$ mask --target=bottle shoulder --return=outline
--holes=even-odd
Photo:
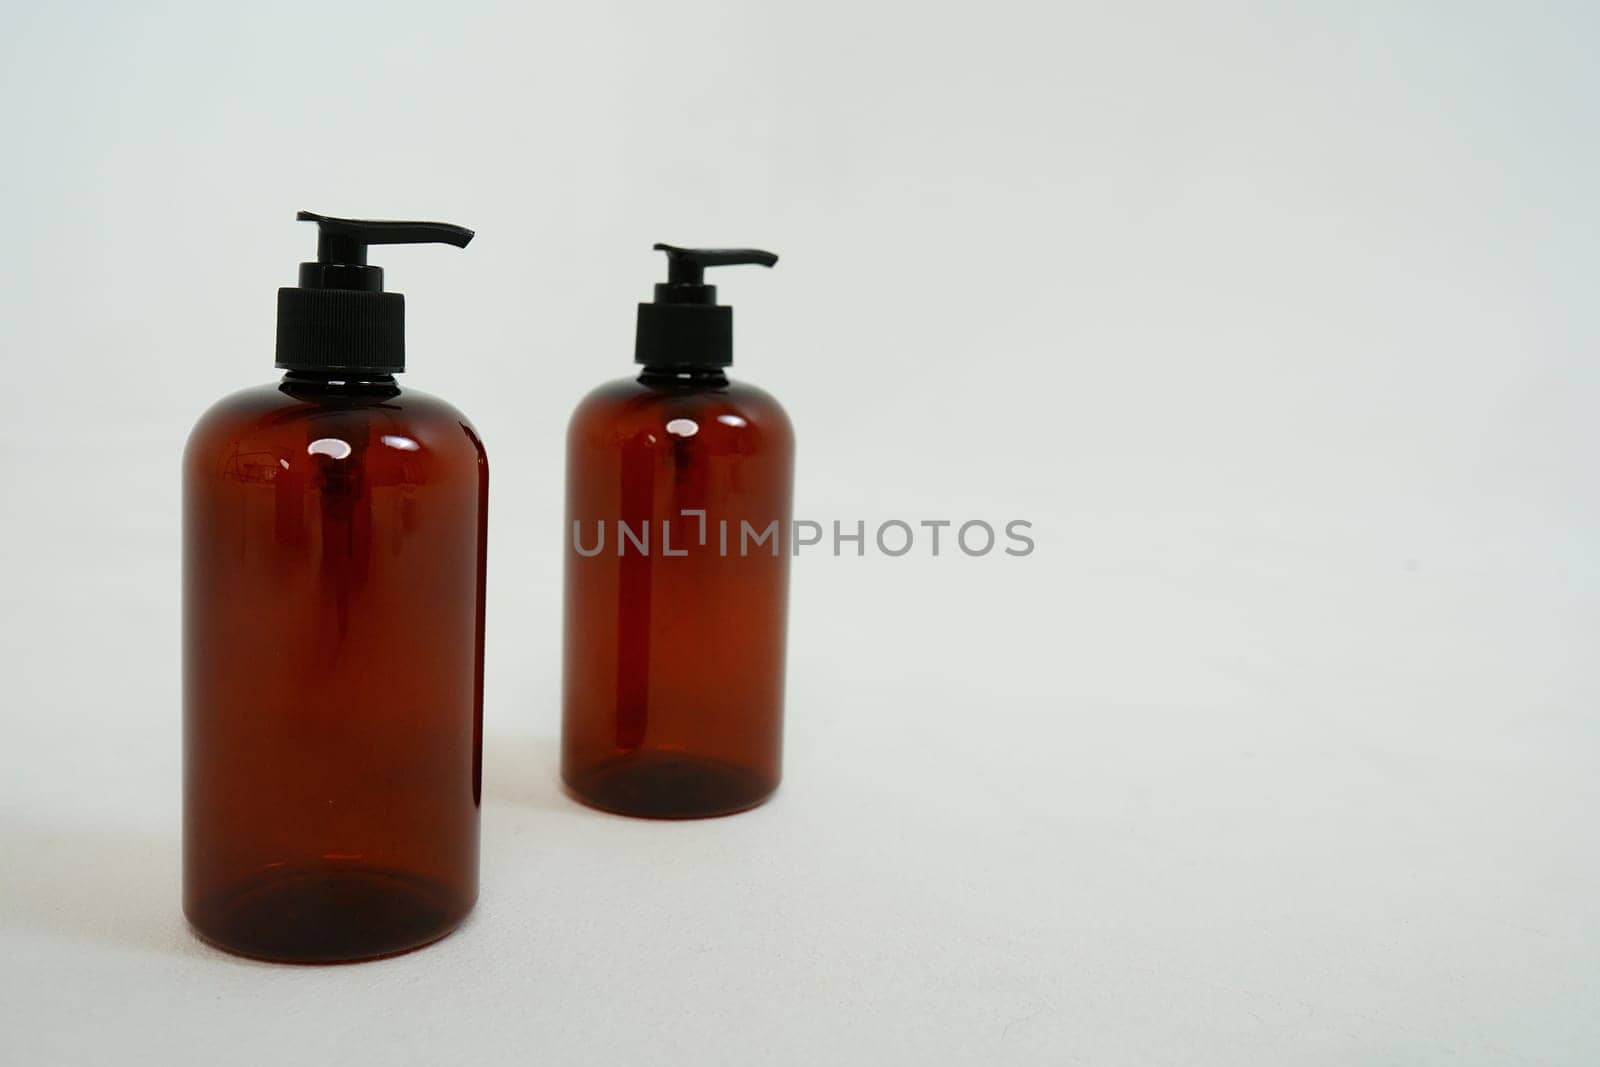
[[[614,443],[660,432],[681,438],[705,435],[707,444],[714,438],[727,445],[793,447],[793,428],[788,415],[776,397],[756,386],[732,380],[716,385],[659,385],[628,378],[603,383],[584,397],[575,409],[569,427],[569,443]]]
[[[456,423],[470,427],[471,423],[461,411],[443,399],[420,390],[396,386],[384,393],[325,393],[317,395],[282,382],[271,382],[241,389],[219,399],[202,414],[196,425],[197,430],[221,426],[246,425],[262,420],[273,424],[345,416],[378,421],[404,421]]]
[[[388,453],[450,464],[486,464],[485,450],[475,428],[461,412],[448,402],[419,390],[397,387],[384,391],[350,392],[306,390],[283,381],[246,388],[221,398],[200,416],[189,436],[185,450],[186,465],[214,468],[218,456],[271,455],[281,465],[305,455],[370,452],[376,457]]]

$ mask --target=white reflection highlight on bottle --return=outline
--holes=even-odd
[[[337,460],[348,458],[352,454],[352,449],[348,442],[335,438],[322,438],[313,441],[308,445],[307,450],[308,455],[322,455]]]

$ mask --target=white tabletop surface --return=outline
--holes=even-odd
[[[1548,566],[1519,563],[1513,575],[1429,558],[1300,557],[1281,547],[1229,564],[1194,557],[1221,546],[1209,537],[1162,561],[1109,550],[1092,566],[1002,566],[849,573],[832,558],[800,566],[786,784],[767,807],[727,820],[661,824],[597,815],[566,800],[555,781],[554,678],[523,694],[493,688],[486,751],[482,898],[472,919],[451,938],[409,956],[363,965],[305,969],[235,960],[192,939],[178,914],[177,722],[173,664],[152,655],[151,620],[95,609],[117,594],[117,562],[89,559],[49,597],[31,596],[35,648],[81,647],[84,655],[13,657],[13,742],[3,749],[4,917],[0,929],[0,1031],[16,1062],[360,1062],[381,1050],[386,1062],[1025,1063],[1582,1063],[1598,1045],[1593,682],[1584,662],[1595,609]],[[923,639],[874,647],[874,610]],[[966,595],[966,615],[940,616],[932,602]],[[1053,600],[1016,619],[1027,587]],[[853,598],[846,618],[823,608],[832,597]]]

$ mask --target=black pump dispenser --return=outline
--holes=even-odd
[[[447,223],[343,219],[299,211],[296,220],[315,222],[319,227],[317,261],[299,264],[298,286],[278,289],[276,367],[302,371],[341,371],[388,374],[405,370],[404,295],[383,290],[383,268],[367,263],[368,245],[438,243],[464,248],[474,236],[473,231]]]
[[[778,261],[778,255],[758,249],[692,249],[657,243],[653,248],[668,253],[669,281],[654,285],[654,302],[638,305],[635,362],[655,367],[723,367],[732,364],[732,307],[716,303],[716,287],[704,283],[704,268],[725,265],[753,264],[771,267]]]

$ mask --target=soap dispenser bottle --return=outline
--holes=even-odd
[[[184,910],[195,932],[218,947],[251,957],[294,962],[348,961],[402,952],[444,936],[462,920],[477,899],[487,480],[486,453],[472,424],[449,404],[395,382],[405,365],[403,296],[383,290],[383,270],[367,262],[368,245],[436,242],[465,247],[473,233],[449,224],[338,219],[300,212],[319,228],[317,261],[300,264],[298,287],[279,289],[276,358],[282,380],[230,395],[204,413],[188,439],[183,467]]]
[[[732,308],[716,303],[716,289],[703,281],[705,268],[734,264],[774,265],[777,256],[758,250],[681,248],[657,244],[668,256],[669,277],[638,310],[635,361],[643,366],[637,377],[602,386],[579,403],[568,430],[562,772],[569,793],[592,807],[636,817],[691,818],[734,813],[761,804],[780,780],[794,441],[789,419],[773,396],[728,379],[725,370],[732,361]]]

